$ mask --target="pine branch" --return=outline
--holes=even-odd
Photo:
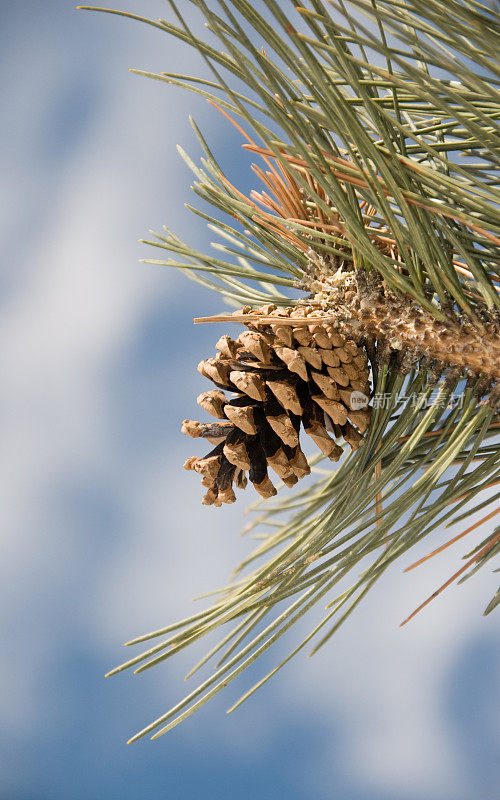
[[[218,356],[201,362],[199,369],[216,387],[197,398],[216,423],[184,422],[184,432],[214,445],[206,456],[192,456],[184,466],[199,473],[207,490],[204,502],[216,505],[234,501],[249,479],[262,497],[255,506],[258,544],[206,610],[128,643],[161,640],[110,673],[133,667],[138,673],[162,662],[216,628],[231,627],[191,673],[218,657],[213,673],[181,702],[129,740],[154,732],[154,739],[177,725],[238,676],[319,602],[328,599],[327,615],[283,661],[231,706],[233,710],[314,639],[313,653],[331,637],[390,566],[440,527],[458,524],[483,508],[486,514],[406,569],[410,569],[492,521],[498,512],[500,462],[498,445],[500,378],[500,64],[500,14],[476,0],[451,0],[445,12],[436,0],[327,0],[313,0],[301,8],[288,1],[264,0],[261,13],[247,0],[192,1],[209,29],[210,42],[192,33],[178,4],[170,2],[174,23],[116,11],[109,12],[147,23],[198,50],[212,78],[133,71],[203,96],[239,130],[245,152],[258,160],[252,167],[259,185],[248,197],[225,175],[199,129],[192,123],[204,154],[199,167],[181,150],[194,175],[194,193],[214,208],[214,215],[191,208],[217,236],[215,255],[198,252],[166,229],[146,243],[170,254],[150,262],[179,268],[241,309],[198,322],[240,322],[246,328],[235,341],[224,335],[217,341]],[[498,527],[466,556],[466,562],[415,613],[452,582],[472,576],[500,552]],[[321,451],[307,462],[300,446],[305,431]],[[270,481],[268,467],[288,486],[303,482],[288,495]],[[498,591],[485,609],[487,615],[500,603]],[[358,576],[349,589],[339,587],[351,573]],[[358,392],[367,400],[362,410],[355,406]]]

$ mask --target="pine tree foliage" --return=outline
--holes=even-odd
[[[218,237],[213,254],[199,253],[166,228],[148,243],[164,252],[151,262],[178,268],[244,311],[219,315],[214,321],[260,322],[251,312],[267,304],[290,311],[308,305],[325,325],[334,325],[357,340],[370,359],[373,395],[371,420],[362,447],[345,450],[335,465],[322,452],[310,459],[312,477],[304,488],[280,489],[277,496],[255,505],[259,542],[210,606],[187,619],[133,640],[130,644],[156,642],[109,674],[130,668],[142,673],[213,631],[224,627],[223,637],[191,672],[215,660],[213,672],[178,704],[130,739],[161,735],[185,719],[237,677],[318,603],[328,605],[324,618],[291,653],[234,704],[233,710],[310,642],[314,653],[327,641],[397,558],[408,569],[408,551],[439,528],[461,522],[465,528],[430,556],[482,526],[485,538],[466,555],[464,563],[440,588],[490,566],[500,550],[500,528],[495,526],[499,492],[500,282],[500,15],[494,8],[474,0],[400,0],[310,0],[302,7],[286,0],[264,0],[257,6],[247,0],[192,0],[208,27],[205,39],[194,34],[184,18],[182,5],[169,2],[172,21],[110,11],[148,24],[198,50],[211,71],[212,79],[133,71],[201,94],[239,129],[260,185],[248,198],[223,173],[202,134],[192,123],[204,153],[200,167],[182,153],[195,175],[194,192],[214,208],[213,216],[193,208]],[[483,612],[489,614],[500,602],[498,591]],[[471,526],[465,521],[479,510],[485,515]]]

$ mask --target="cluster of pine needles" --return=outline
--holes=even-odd
[[[308,460],[312,473],[303,488],[287,489],[253,506],[257,545],[207,609],[128,643],[157,642],[109,674],[132,667],[141,673],[223,626],[224,636],[189,674],[216,658],[216,667],[197,688],[129,741],[151,733],[155,739],[181,722],[242,673],[319,603],[326,604],[326,615],[286,657],[231,707],[235,708],[311,642],[315,653],[334,633],[396,559],[409,570],[481,528],[484,538],[470,547],[462,565],[433,594],[476,573],[500,553],[500,527],[494,527],[500,493],[499,425],[500,343],[500,15],[493,6],[471,0],[418,0],[312,0],[302,7],[286,0],[264,0],[256,6],[248,0],[194,0],[185,7],[170,1],[173,22],[116,11],[108,12],[144,22],[196,49],[208,67],[209,77],[133,71],[192,91],[205,98],[239,128],[247,152],[260,159],[252,168],[261,185],[247,197],[223,172],[198,127],[192,123],[204,153],[200,167],[181,151],[194,174],[194,193],[214,208],[214,215],[192,208],[218,237],[211,254],[196,251],[166,228],[148,243],[170,254],[149,262],[178,268],[246,313],[241,318],[228,312],[198,322],[252,321],[252,310],[270,304],[278,308],[315,307],[325,325],[337,325],[365,350],[371,366],[372,413],[363,444],[355,450],[346,449],[334,466],[320,452]],[[415,563],[403,558],[415,546],[450,525],[460,525],[458,533]],[[500,603],[500,589],[485,607],[487,615]],[[207,24],[203,38],[193,31],[200,17]],[[185,8],[197,14],[191,26]],[[429,597],[402,624],[428,603]]]

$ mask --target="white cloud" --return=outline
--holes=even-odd
[[[250,544],[235,535],[241,526],[240,508],[206,509],[199,506],[200,487],[195,476],[179,470],[187,449],[177,436],[177,422],[172,419],[172,447],[161,457],[155,450],[136,466],[132,457],[120,463],[120,450],[113,438],[113,374],[150,316],[161,308],[174,310],[179,303],[179,279],[173,274],[136,265],[139,249],[130,244],[148,225],[166,221],[188,230],[178,190],[189,178],[173,147],[188,129],[181,120],[192,106],[190,97],[131,76],[116,89],[109,62],[101,76],[103,94],[99,110],[50,186],[45,171],[17,183],[9,170],[12,194],[20,209],[29,189],[44,203],[44,187],[49,185],[50,204],[43,227],[25,238],[14,273],[8,263],[10,288],[0,321],[1,358],[2,448],[0,452],[0,498],[7,529],[2,552],[5,627],[10,645],[1,654],[0,681],[10,689],[0,696],[3,723],[20,735],[41,725],[47,710],[64,720],[65,710],[47,690],[49,672],[63,656],[68,625],[75,625],[89,647],[102,649],[103,658],[115,658],[119,642],[190,612],[189,597],[220,585]],[[402,632],[397,623],[451,572],[452,557],[444,554],[434,564],[405,576],[394,569],[334,639],[310,662],[300,658],[242,711],[248,727],[259,728],[259,741],[242,729],[240,738],[222,715],[215,726],[213,716],[199,718],[212,727],[213,741],[232,751],[252,741],[257,755],[285,718],[292,724],[321,720],[324,737],[316,762],[297,762],[292,768],[306,790],[313,769],[318,793],[329,795],[333,766],[357,785],[399,797],[423,796],[464,798],[472,796],[474,788],[460,761],[460,747],[442,701],[447,682],[466,649],[480,637],[493,638],[493,627],[479,615],[496,583],[481,578],[449,591]],[[102,474],[105,491],[123,512],[123,530],[103,573],[89,578],[84,585],[86,594],[72,605],[72,581],[100,564],[88,558],[61,501],[61,488],[68,479]],[[18,76],[19,96],[24,96],[33,131],[40,124],[49,98],[58,91],[59,62],[46,64],[45,80],[34,82],[29,68]],[[173,342],[172,373],[175,390],[188,398],[195,365],[178,358]],[[161,710],[174,699],[172,684],[167,695],[162,667],[144,689]],[[182,72],[190,55],[170,43],[168,62]],[[168,670],[178,697],[184,689],[176,660]],[[29,151],[30,137],[22,128],[15,156]],[[208,351],[217,336],[207,330]],[[189,290],[182,288],[187,315]],[[456,562],[463,549],[455,547]]]
[[[48,175],[32,173],[22,184],[22,200],[28,205],[33,194],[39,199],[44,225],[27,231],[14,263],[8,262],[9,291],[0,317],[1,359],[0,363],[2,416],[0,462],[0,499],[7,532],[1,556],[5,577],[1,588],[8,602],[4,621],[10,632],[10,646],[2,652],[3,670],[11,690],[2,694],[2,719],[15,728],[32,727],[37,711],[41,714],[44,706],[44,672],[60,654],[54,605],[50,598],[59,591],[61,599],[67,590],[68,575],[83,567],[72,530],[72,520],[63,514],[60,494],[66,479],[103,472],[119,483],[119,466],[113,471],[111,372],[138,334],[148,317],[161,306],[167,309],[175,300],[179,280],[174,273],[154,271],[136,263],[140,248],[134,244],[144,220],[137,212],[142,205],[174,223],[183,213],[182,205],[167,209],[174,187],[185,182],[186,172],[174,149],[179,130],[169,111],[170,98],[161,95],[161,86],[127,75],[118,92],[111,73],[102,77],[104,98],[85,136],[81,137],[62,170],[56,160],[49,195],[49,214],[43,200]],[[61,91],[60,63],[47,61],[37,81],[33,81],[32,63],[16,77],[18,105],[35,132],[43,117],[43,111]],[[22,135],[12,143],[17,161],[21,154],[37,168],[36,143]],[[150,83],[158,92],[155,125],[144,125],[147,95],[151,99]],[[187,97],[175,95],[179,121],[188,115]],[[16,172],[6,173],[14,191],[19,189]],[[19,714],[22,699],[30,714]],[[159,169],[168,182],[167,187],[157,176]],[[185,54],[176,61],[180,69],[185,61]],[[14,73],[19,59],[13,50]],[[109,493],[117,491],[110,482]]]

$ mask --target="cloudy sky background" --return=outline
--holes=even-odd
[[[212,236],[188,211],[190,174],[175,151],[178,141],[196,158],[199,149],[186,117],[192,112],[227,169],[247,188],[253,183],[237,137],[205,103],[174,88],[131,75],[127,67],[194,72],[203,69],[191,51],[155,30],[120,19],[77,12],[68,0],[1,2],[0,15],[2,206],[2,312],[0,316],[1,425],[0,490],[4,532],[0,558],[2,645],[0,649],[0,796],[9,800],[81,800],[91,798],[295,798],[359,800],[471,800],[498,797],[500,648],[497,617],[480,617],[499,577],[486,573],[447,593],[402,631],[397,624],[460,563],[461,547],[407,576],[395,567],[330,644],[309,661],[300,657],[235,714],[226,717],[224,710],[285,652],[286,642],[249,678],[245,676],[182,726],[153,744],[147,740],[126,748],[126,738],[175,703],[187,689],[182,677],[199,654],[190,653],[142,676],[124,674],[106,682],[102,674],[124,658],[121,642],[192,612],[191,597],[220,585],[252,543],[236,535],[243,524],[242,504],[217,510],[201,508],[199,480],[180,468],[193,446],[179,431],[181,419],[196,414],[195,396],[206,387],[195,365],[212,352],[219,330],[192,326],[192,317],[220,311],[221,301],[168,269],[137,263],[149,254],[137,238],[165,224],[202,249]],[[138,0],[127,8],[151,16],[167,16],[169,6],[159,0]]]

